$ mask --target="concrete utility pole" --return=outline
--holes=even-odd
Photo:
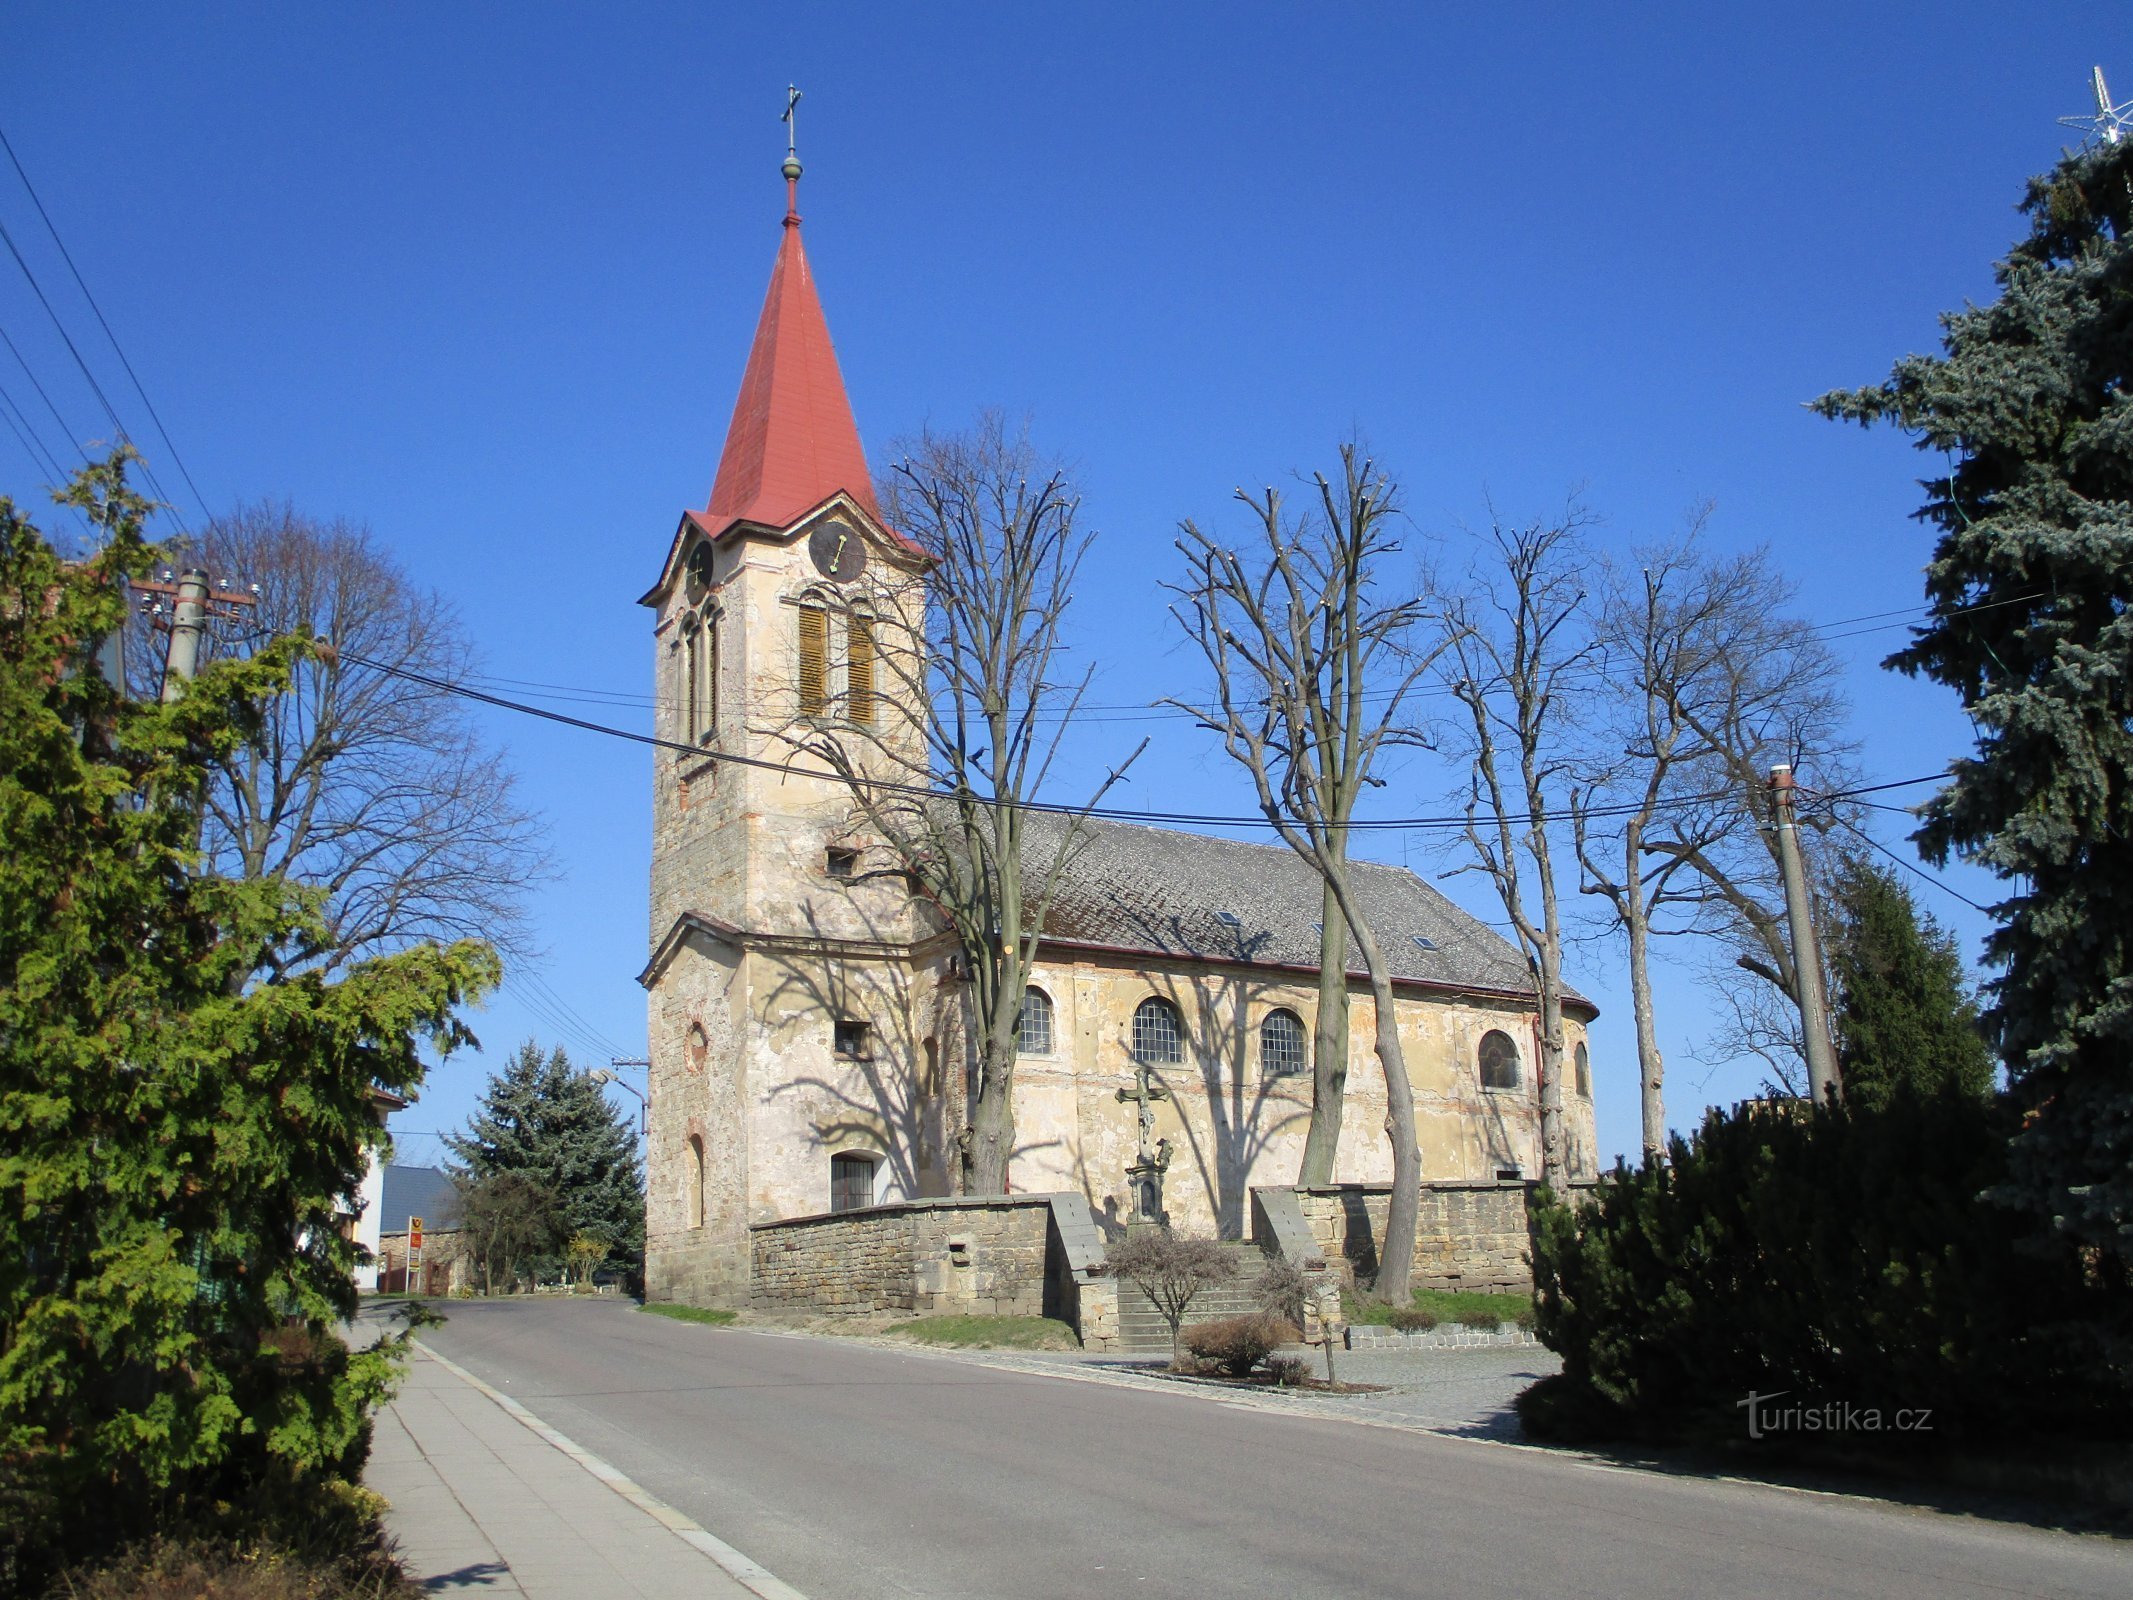
[[[205,628],[209,590],[208,575],[203,569],[193,568],[182,573],[177,583],[161,698],[165,704],[173,702],[182,694],[184,685],[196,676],[201,641]]]
[[[1796,827],[1794,778],[1790,764],[1773,765],[1769,779],[1786,901],[1807,1068],[1817,1103],[1843,1095],[1830,1031],[1817,942]]]

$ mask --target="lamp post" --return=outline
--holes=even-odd
[[[595,1068],[586,1073],[589,1080],[595,1084],[606,1085],[610,1084],[620,1087],[640,1101],[640,1138],[648,1138],[648,1121],[649,1103],[647,1095],[622,1078],[618,1073],[610,1068]],[[637,1064],[642,1065],[646,1063],[616,1062],[617,1065]]]

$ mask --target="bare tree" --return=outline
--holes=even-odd
[[[1249,560],[1188,519],[1178,543],[1190,570],[1173,611],[1214,670],[1211,702],[1173,701],[1221,737],[1226,753],[1250,775],[1261,812],[1286,844],[1319,873],[1324,901],[1313,1113],[1301,1181],[1330,1182],[1343,1100],[1346,1060],[1346,942],[1333,933],[1342,927],[1361,956],[1372,989],[1376,1053],[1385,1077],[1394,1180],[1377,1288],[1398,1301],[1406,1300],[1419,1203],[1420,1164],[1414,1105],[1386,958],[1358,903],[1346,852],[1354,807],[1384,749],[1422,740],[1403,712],[1446,645],[1417,642],[1430,608],[1410,584],[1389,600],[1378,592],[1400,547],[1387,528],[1400,511],[1397,485],[1352,443],[1342,447],[1339,483],[1315,476],[1316,501],[1302,517],[1288,515],[1278,489],[1235,494],[1255,514],[1257,538]]]
[[[1086,834],[1086,817],[1140,751],[1105,776],[1081,807],[1061,809],[1053,826],[1032,827],[1042,790],[1090,677],[1063,683],[1055,677],[1075,576],[1094,536],[1079,525],[1079,496],[1065,468],[1040,461],[1026,434],[1011,434],[997,414],[987,414],[966,434],[922,433],[880,487],[884,514],[925,555],[920,584],[889,578],[856,587],[839,602],[848,632],[856,624],[869,643],[873,676],[868,708],[846,706],[842,717],[803,717],[775,731],[794,751],[814,758],[840,777],[858,814],[937,909],[957,942],[970,987],[978,1088],[963,1139],[963,1188],[973,1194],[1004,1193],[1015,1134],[1013,1091],[1021,1008],[1052,900]]]
[[[1824,834],[1851,821],[1855,808],[1836,795],[1851,786],[1856,748],[1844,731],[1849,715],[1841,660],[1810,624],[1785,614],[1795,592],[1760,548],[1710,565],[1696,584],[1707,617],[1665,688],[1668,707],[1698,750],[1678,767],[1682,797],[1644,837],[1640,847],[1654,862],[1680,862],[1694,878],[1700,906],[1695,927],[1714,936],[1731,959],[1713,968],[1721,988],[1745,983],[1749,992],[1728,994],[1727,1005],[1738,1023],[1730,1035],[1740,1048],[1767,1061],[1779,1082],[1788,1081],[1786,1051],[1797,1047],[1799,984],[1785,915],[1768,773],[1773,764],[1788,763],[1814,783],[1799,819],[1808,834]],[[1774,1014],[1756,989],[1775,989],[1794,1015]]]
[[[1104,1271],[1134,1283],[1164,1318],[1171,1332],[1173,1367],[1180,1361],[1179,1343],[1183,1320],[1193,1303],[1202,1293],[1232,1280],[1236,1264],[1216,1239],[1174,1235],[1162,1228],[1135,1229],[1109,1251]]]
[[[204,798],[203,848],[217,869],[246,878],[280,877],[324,891],[325,933],[318,941],[273,953],[273,971],[333,967],[417,940],[479,937],[510,951],[522,947],[524,892],[543,875],[538,821],[516,801],[514,780],[500,753],[483,744],[460,699],[439,686],[461,681],[474,668],[475,652],[450,604],[417,586],[365,529],[340,521],[318,523],[288,505],[263,502],[243,507],[208,527],[201,547],[181,553],[220,580],[258,587],[257,605],[241,623],[218,623],[207,645],[211,654],[243,654],[267,639],[306,629],[334,647],[298,661],[289,689],[267,706],[256,738],[223,760]],[[161,661],[153,644],[128,653],[138,663]]]
[[[1562,1087],[1564,917],[1555,869],[1554,802],[1575,780],[1575,755],[1568,738],[1579,690],[1591,682],[1595,646],[1587,625],[1588,586],[1584,536],[1593,519],[1574,503],[1562,518],[1514,527],[1493,521],[1486,555],[1474,573],[1473,592],[1451,600],[1444,621],[1453,648],[1445,669],[1448,687],[1468,712],[1470,772],[1465,838],[1474,860],[1455,871],[1480,870],[1492,881],[1527,962],[1539,1008],[1539,1084],[1543,1179],[1560,1194],[1568,1176]]]
[[[1739,583],[1732,564],[1706,560],[1699,545],[1710,507],[1702,506],[1681,539],[1640,553],[1637,574],[1607,569],[1596,626],[1605,673],[1598,695],[1607,710],[1596,731],[1596,771],[1569,795],[1582,892],[1603,899],[1626,938],[1639,1075],[1643,1150],[1647,1162],[1663,1159],[1667,1145],[1663,1056],[1658,1039],[1649,969],[1653,933],[1688,931],[1710,903],[1711,893],[1680,850],[1653,855],[1646,841],[1658,834],[1713,849],[1718,841],[1697,833],[1697,826],[1728,825],[1726,814],[1683,792],[1684,778],[1704,775],[1711,753],[1684,710],[1724,653],[1741,604],[1756,604],[1768,597]]]

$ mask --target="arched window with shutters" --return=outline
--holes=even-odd
[[[1304,1024],[1293,1011],[1278,1008],[1267,1015],[1260,1026],[1260,1055],[1262,1076],[1269,1078],[1300,1074],[1308,1069]]]
[[[1041,989],[1031,986],[1026,988],[1018,1022],[1018,1053],[1027,1056],[1049,1056],[1053,1054],[1053,1006],[1050,997]]]
[[[809,602],[798,607],[798,713],[803,716],[820,716],[828,709],[830,696],[829,615],[825,606]]]
[[[876,676],[876,647],[873,620],[865,615],[854,611],[845,620],[845,717],[854,725],[873,726],[877,715]]]
[[[1164,997],[1151,996],[1139,1003],[1132,1020],[1132,1049],[1134,1059],[1152,1064],[1177,1064],[1183,1060],[1183,1030],[1181,1017],[1177,1007]]]
[[[1520,1085],[1520,1060],[1517,1046],[1507,1033],[1491,1029],[1482,1036],[1477,1052],[1481,1087],[1493,1090],[1517,1090]]]
[[[718,721],[718,655],[717,616],[708,610],[702,618],[700,627],[692,639],[690,698],[691,743],[710,743],[716,736]]]
[[[1581,1040],[1575,1046],[1574,1057],[1574,1068],[1576,1092],[1581,1097],[1590,1099],[1592,1094],[1589,1053],[1586,1042]]]

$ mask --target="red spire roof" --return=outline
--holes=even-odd
[[[740,519],[782,529],[841,489],[879,519],[879,515],[861,443],[801,239],[798,214],[789,207],[781,244],[704,519],[715,537]]]

